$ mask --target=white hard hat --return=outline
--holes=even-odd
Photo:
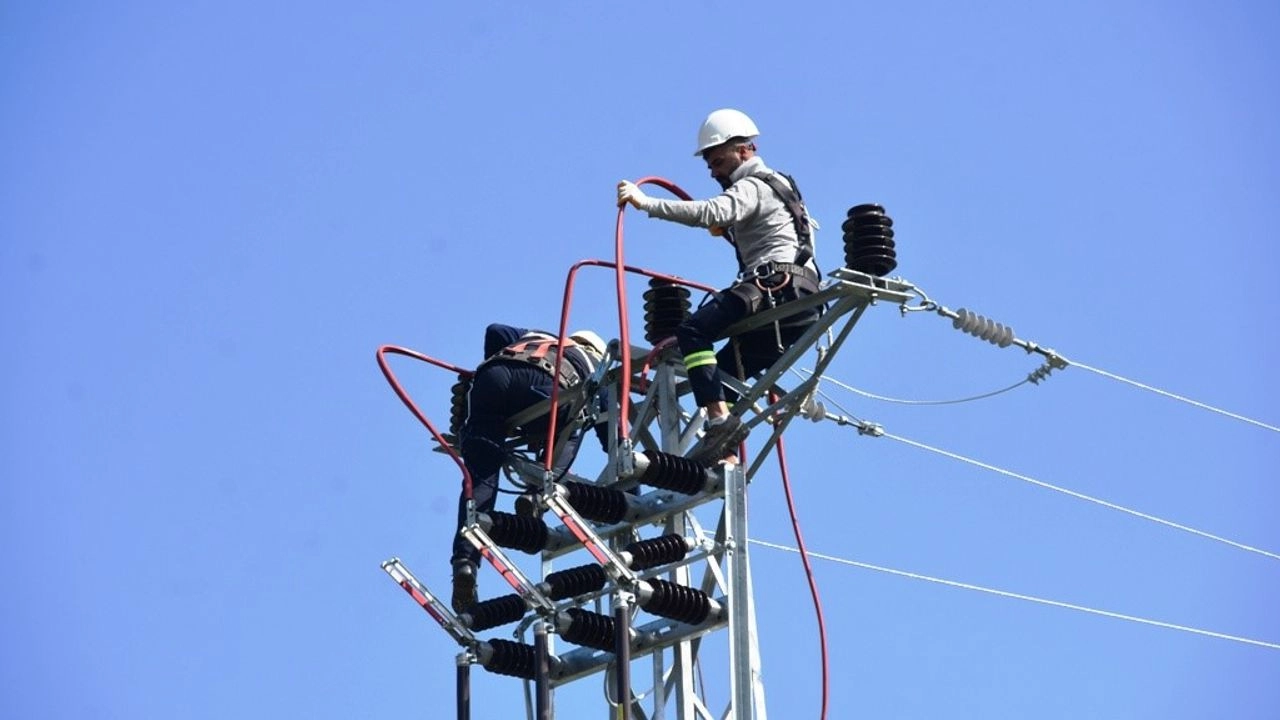
[[[724,143],[735,137],[751,138],[759,135],[759,131],[754,123],[746,114],[734,109],[719,109],[709,114],[699,129],[697,141],[698,146],[693,155],[698,156],[708,149]]]
[[[603,357],[607,346],[604,340],[595,332],[588,330],[579,330],[570,334],[570,339],[581,345],[585,346],[598,356]]]

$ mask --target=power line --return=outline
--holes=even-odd
[[[1001,347],[1018,346],[1030,353],[1034,352],[1043,355],[1049,361],[1032,375],[1032,383],[1043,379],[1053,370],[1075,366],[1121,382],[1272,431],[1280,433],[1280,427],[1269,424],[1099,369],[1069,359],[1034,342],[1020,339],[1015,336],[1012,328],[964,308],[954,311],[934,301],[919,286],[912,286],[912,290],[922,302],[916,306],[902,305],[902,312],[919,311],[933,312],[944,318],[952,319],[952,327]]]
[[[952,452],[935,447],[884,431],[878,426],[859,420],[853,422],[863,434],[886,437],[908,445],[932,452],[1044,488],[1166,526],[1250,552],[1280,560],[1280,554],[1261,549],[1146,513],[1074,491]],[[824,375],[822,379],[848,389],[846,384]],[[847,413],[839,404],[831,401],[837,408]],[[831,400],[824,392],[823,396]]]
[[[867,398],[887,402],[908,405],[936,405],[957,404],[989,398],[1012,390],[1031,381],[1028,377],[1007,387],[974,396],[956,399],[942,400],[915,400],[894,398],[875,394],[849,386],[845,386],[850,391]],[[803,367],[801,371],[812,375],[812,370]]]
[[[1070,365],[1085,370],[1167,397],[1216,413],[1254,425],[1265,429],[1280,433],[1280,427],[1275,426],[1167,391],[1093,367],[1072,360],[1068,360]]]
[[[807,550],[808,556],[842,564],[912,579],[927,581],[952,587],[970,590],[1112,618],[1257,646],[1280,651],[1279,644],[1145,618],[1017,593],[939,578],[837,557]],[[752,538],[748,542],[768,548],[798,553],[796,548]]]
[[[1244,550],[1280,560],[1280,555],[1152,515],[1061,487],[945,450],[889,433],[883,432],[883,436],[903,443],[958,460],[1048,489],[1163,525],[1235,547]]]

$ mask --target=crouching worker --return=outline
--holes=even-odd
[[[468,396],[468,414],[459,434],[461,456],[472,479],[473,498],[478,513],[493,512],[499,482],[499,474],[505,457],[504,444],[508,436],[506,423],[510,417],[550,398],[553,387],[558,338],[554,335],[501,324],[491,324],[486,329],[484,343],[485,360],[477,367]],[[559,380],[561,393],[581,383],[594,372],[602,360],[606,346],[600,336],[588,329],[573,332],[566,341]],[[476,574],[480,552],[459,532],[454,541],[451,562],[453,573],[452,607],[461,613],[477,601]],[[579,434],[567,440],[555,461],[554,472],[558,474],[567,469],[576,455],[581,438]],[[546,437],[550,415],[544,415],[519,428],[519,434],[536,439]],[[464,492],[459,501],[458,530],[467,523],[467,499]],[[557,433],[572,420],[562,412],[557,419]]]

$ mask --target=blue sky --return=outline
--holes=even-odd
[[[657,174],[704,198],[717,190],[691,152],[698,123],[712,109],[731,105],[756,119],[763,158],[797,178],[819,222],[818,259],[827,270],[841,264],[839,220],[857,202],[882,202],[896,221],[901,274],[948,307],[976,309],[1072,359],[1275,426],[1280,205],[1280,9],[1269,3],[1130,2],[823,5],[712,2],[651,4],[201,3],[8,3],[0,11],[0,293],[5,344],[0,442],[0,716],[15,718],[435,717],[452,702],[454,646],[377,566],[397,554],[430,586],[444,588],[457,473],[391,393],[373,361],[377,346],[395,343],[466,366],[477,362],[486,323],[555,324],[567,268],[579,259],[612,257],[615,181]],[[808,547],[839,558],[1260,641],[1280,644],[1280,560],[1069,497],[903,443],[798,421],[787,434],[792,480]],[[1273,718],[1280,714],[1280,650],[1100,616],[815,559],[831,648],[831,718]],[[1280,434],[1073,368],[989,400],[942,406],[893,405],[825,386],[846,410],[896,435],[1276,554]],[[1018,382],[1038,360],[961,335],[940,317],[877,306],[864,318],[828,373],[845,384],[898,399],[961,399]],[[820,698],[816,627],[797,555],[753,547],[767,699],[773,717],[817,717]],[[731,281],[733,254],[706,234],[627,213],[627,261],[718,286]],[[777,471],[766,469],[751,488],[753,537],[793,545]],[[612,278],[600,272],[581,281],[574,322],[617,336]],[[395,366],[430,416],[447,420],[449,376],[408,361]],[[515,717],[522,705],[517,683],[477,672],[475,717]],[[604,717],[599,682],[587,681],[558,695],[559,717]],[[717,702],[726,697],[727,671],[709,658],[702,670]],[[579,470],[593,473],[601,458],[584,453]]]

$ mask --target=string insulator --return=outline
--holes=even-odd
[[[493,639],[486,642],[488,652],[483,654],[489,656],[482,661],[482,666],[492,673],[533,680],[536,676],[536,648],[531,645],[500,639]]]
[[[961,308],[956,312],[957,316],[953,320],[953,327],[966,333],[987,341],[1002,348],[1007,347],[1013,343],[1015,336],[1013,329],[979,314]]]
[[[655,487],[691,495],[699,493],[705,488],[707,481],[707,469],[701,464],[689,458],[647,449],[644,454],[649,462],[640,478],[640,482]]]
[[[706,620],[711,610],[711,600],[705,593],[682,585],[658,579],[651,579],[646,581],[652,587],[652,592],[646,601],[640,604],[646,611],[656,615],[697,626]]]
[[[561,636],[567,642],[608,652],[615,651],[615,622],[612,617],[579,608],[569,608],[565,612],[569,619],[568,626],[561,629]]]
[[[590,564],[547,574],[541,585],[546,588],[546,593],[551,600],[559,600],[582,595],[602,589],[607,581],[607,576],[603,567],[597,564]]]
[[[690,290],[666,280],[653,278],[649,280],[649,289],[643,294],[645,315],[645,339],[652,344],[656,344],[662,340],[675,334],[676,329],[691,313]]]
[[[466,419],[468,411],[468,395],[471,385],[471,376],[459,374],[458,379],[452,387],[451,392],[451,403],[449,432],[456,438],[460,436],[461,429]]]
[[[626,515],[628,507],[625,493],[619,490],[571,481],[562,484],[568,492],[568,500],[575,510],[585,518],[598,522],[613,524],[622,521]]]
[[[631,556],[630,568],[639,571],[678,561],[684,558],[688,551],[688,545],[685,538],[678,534],[669,534],[655,538],[633,542],[623,550]]]
[[[896,250],[892,218],[886,215],[883,207],[877,204],[859,204],[848,210],[846,220],[842,225],[845,253],[845,264],[850,269],[876,276],[883,276],[897,267]]]
[[[546,547],[548,530],[545,522],[539,518],[531,518],[498,511],[487,513],[492,521],[492,525],[488,533],[493,541],[500,546],[519,550],[528,554],[537,554]]]
[[[517,594],[510,594],[477,603],[459,617],[460,621],[474,631],[481,631],[516,621],[523,617],[527,609],[525,601]]]

